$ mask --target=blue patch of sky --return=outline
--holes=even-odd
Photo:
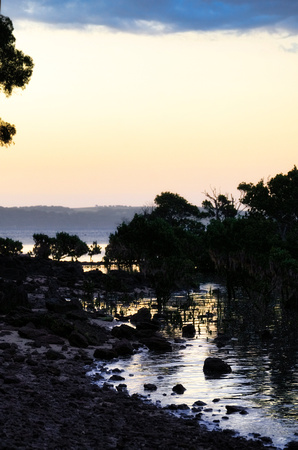
[[[15,0],[2,0],[2,14],[7,15],[13,19],[29,19],[48,23],[80,26],[91,24],[101,25],[120,30],[136,32],[142,31],[142,27],[147,30],[146,23],[160,23],[165,31],[184,31],[247,30],[259,28],[286,29],[293,31],[298,29],[298,1],[294,0],[162,0],[155,1],[148,0]]]

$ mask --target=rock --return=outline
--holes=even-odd
[[[232,370],[230,366],[224,361],[219,358],[213,357],[208,357],[204,362],[203,370],[206,375],[212,376],[218,376],[222,374],[227,374],[232,372]]]
[[[61,314],[61,313],[65,313],[69,311],[78,310],[82,310],[82,305],[80,301],[75,299],[68,300],[57,298],[46,299],[46,307],[48,311]]]
[[[116,353],[117,355],[122,356],[132,355],[133,353],[133,348],[131,344],[128,340],[124,339],[123,339],[113,344],[113,349]]]
[[[165,409],[168,409],[173,411],[180,410],[188,410],[190,409],[188,405],[186,404],[181,404],[177,405],[175,404],[171,404],[165,407]]]
[[[112,349],[106,347],[96,348],[93,355],[95,359],[104,360],[111,360],[117,357],[117,353]]]
[[[47,368],[47,372],[51,375],[56,376],[54,377],[59,377],[61,374],[61,369],[59,367],[55,366],[50,366],[48,367]]]
[[[64,339],[58,336],[51,334],[46,334],[37,338],[36,341],[42,345],[44,345],[46,346],[50,344],[59,345],[64,345],[65,343]]]
[[[12,281],[8,281],[0,280],[0,314],[6,314],[10,312],[10,311],[14,311],[17,307],[24,307],[26,308],[31,306],[28,299],[28,295],[24,288],[24,286]]]
[[[226,405],[227,414],[239,413],[242,414],[248,414],[246,408],[242,407],[243,406],[231,405]]]
[[[170,352],[172,351],[172,347],[171,345],[164,337],[155,335],[153,336],[140,339],[141,343],[145,345],[150,350],[158,352]]]
[[[127,385],[124,383],[120,383],[120,384],[116,386],[116,390],[119,392],[127,392]]]
[[[124,369],[114,368],[113,370],[112,368],[112,373],[121,373],[125,370]]]
[[[272,439],[271,438],[267,436],[262,436],[264,437],[260,437],[260,440],[266,444],[270,444],[272,443]]]
[[[4,350],[9,349],[11,348],[11,344],[7,342],[0,342],[0,350]]]
[[[120,375],[114,374],[109,378],[109,381],[122,381],[126,379]]]
[[[65,358],[67,357],[63,354],[52,349],[50,349],[45,353],[46,359],[51,360],[67,359]]]
[[[151,391],[155,391],[157,390],[157,386],[155,384],[151,383],[145,383],[144,386],[144,390]]]
[[[199,407],[202,407],[208,405],[204,402],[199,400],[195,402],[194,401],[193,406]]]
[[[47,314],[43,314],[40,318],[40,323],[45,324],[45,326],[51,330],[51,332],[65,338],[69,338],[69,337],[74,330],[75,328],[73,324],[73,323],[66,319],[61,315],[54,313],[45,313]]]
[[[22,327],[18,330],[18,334],[23,338],[35,340],[40,337],[48,333],[44,330],[34,328],[36,327],[32,324],[30,325],[29,325]]]
[[[76,331],[73,331],[70,335],[68,339],[71,346],[81,348],[87,348],[88,346],[88,341],[85,336],[80,333]]]
[[[230,336],[222,334],[219,334],[214,340],[213,342],[217,345],[218,348],[221,348],[227,345],[230,340]]]
[[[153,321],[149,322],[137,322],[136,325],[136,329],[137,331],[144,330],[149,330],[153,333],[159,330],[160,329],[160,325],[156,322]]]
[[[119,339],[125,338],[128,339],[134,339],[134,338],[136,334],[136,330],[132,327],[128,325],[124,324],[123,324],[119,326],[115,326],[111,331],[112,336],[113,336]]]
[[[174,338],[174,342],[178,344],[183,344],[187,341],[185,339],[179,338]]]
[[[19,384],[21,381],[19,377],[15,375],[8,375],[3,377],[3,382],[6,384]]]
[[[195,328],[193,324],[188,324],[182,327],[182,336],[188,338],[192,338],[194,337],[196,333]]]
[[[298,450],[298,441],[291,441],[287,443],[285,447],[285,450]]]
[[[76,310],[75,308],[75,310],[67,311],[66,314],[66,318],[70,320],[77,320],[85,322],[88,321],[88,313],[85,311],[81,309]]]
[[[144,307],[145,308],[140,308],[137,313],[131,316],[131,318],[130,318],[132,323],[149,322],[151,321],[151,314],[149,309]]]
[[[185,392],[186,388],[181,384],[178,384],[176,385],[172,388],[173,392],[177,393],[178,394],[183,394]]]

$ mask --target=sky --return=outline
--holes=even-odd
[[[33,58],[35,66],[32,78],[25,90],[16,91],[8,98],[1,94],[1,118],[16,125],[17,131],[13,146],[0,149],[0,206],[56,205],[74,207],[102,205],[122,205],[151,206],[157,194],[166,191],[177,193],[199,206],[205,198],[204,193],[214,191],[239,198],[237,187],[242,181],[255,183],[289,171],[297,164],[298,134],[298,2],[291,0],[134,0],[37,0],[2,0],[2,13],[13,21],[16,47]]]

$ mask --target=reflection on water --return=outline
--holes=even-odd
[[[262,340],[258,334],[248,329],[239,334],[236,326],[225,347],[218,348],[212,340],[217,334],[217,328],[224,328],[226,311],[219,303],[219,296],[214,296],[210,286],[205,285],[200,293],[191,295],[191,301],[184,295],[184,306],[182,296],[173,297],[168,309],[168,315],[172,320],[172,324],[165,322],[163,332],[173,341],[173,353],[159,354],[145,350],[136,353],[133,357],[112,362],[99,369],[108,382],[112,369],[119,368],[123,370],[122,376],[130,394],[137,393],[144,395],[161,406],[186,404],[191,408],[195,401],[200,400],[207,404],[202,411],[201,419],[212,427],[226,428],[235,430],[246,436],[251,437],[253,433],[271,437],[274,445],[282,449],[289,440],[298,440],[297,430],[298,408],[298,348],[296,338],[290,335],[268,335],[268,339]],[[204,360],[210,355],[219,357],[232,366],[232,373],[217,379],[205,378],[203,371]],[[181,325],[186,322],[194,323],[197,331],[195,339],[188,339],[183,343],[174,342],[174,338],[181,337]],[[123,315],[130,314],[146,304],[154,308],[154,299],[147,299],[132,305],[121,305]],[[226,413],[225,405],[235,405],[247,407],[247,415]],[[172,386],[182,383],[186,390],[182,396],[172,393]],[[157,390],[149,394],[144,389],[144,383],[156,384]],[[180,414],[193,414],[191,409]],[[114,311],[118,308],[117,304],[113,304]]]

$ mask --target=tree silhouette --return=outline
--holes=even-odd
[[[0,90],[8,97],[10,96],[15,88],[19,88],[24,89],[30,80],[33,70],[33,61],[31,57],[26,55],[21,51],[15,48],[15,38],[13,34],[13,25],[11,20],[7,17],[0,15]],[[0,146],[7,146],[11,144],[16,131],[15,126],[4,121],[0,117]]]

